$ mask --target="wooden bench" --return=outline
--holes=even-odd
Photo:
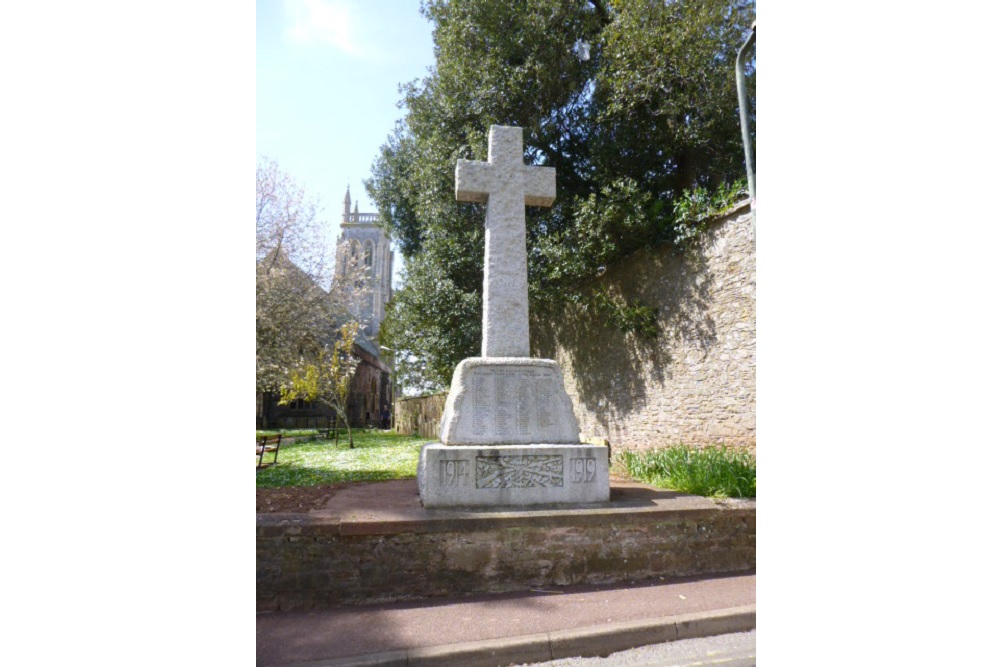
[[[265,453],[274,452],[274,460],[267,465],[273,465],[277,463],[279,449],[282,437],[281,433],[276,435],[265,435],[259,436],[257,440],[256,451],[258,460],[257,469],[264,467],[263,460]]]

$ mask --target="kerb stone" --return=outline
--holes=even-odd
[[[607,447],[580,444],[574,445],[541,444],[485,447],[469,446],[449,446],[434,442],[422,448],[418,465],[418,485],[423,505],[428,508],[523,506],[600,503],[610,501]]]

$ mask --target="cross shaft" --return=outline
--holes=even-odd
[[[486,244],[484,270],[484,296],[482,357],[529,357],[528,300],[525,220],[524,205],[551,207],[556,195],[555,168],[523,165],[523,130],[518,127],[491,126],[489,134],[488,163],[458,159],[456,170],[456,200],[487,203]]]

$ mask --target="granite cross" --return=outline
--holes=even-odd
[[[482,357],[529,357],[527,266],[524,205],[551,207],[556,195],[555,168],[524,165],[522,127],[491,126],[489,133],[488,163],[458,159],[455,175],[457,200],[487,203],[482,353]]]

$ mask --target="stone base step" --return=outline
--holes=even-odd
[[[489,446],[449,446],[438,442],[422,447],[418,468],[418,486],[423,506],[429,508],[493,507],[518,507],[546,505],[600,503],[610,501],[608,448],[598,445],[580,444],[572,445],[550,444]]]

